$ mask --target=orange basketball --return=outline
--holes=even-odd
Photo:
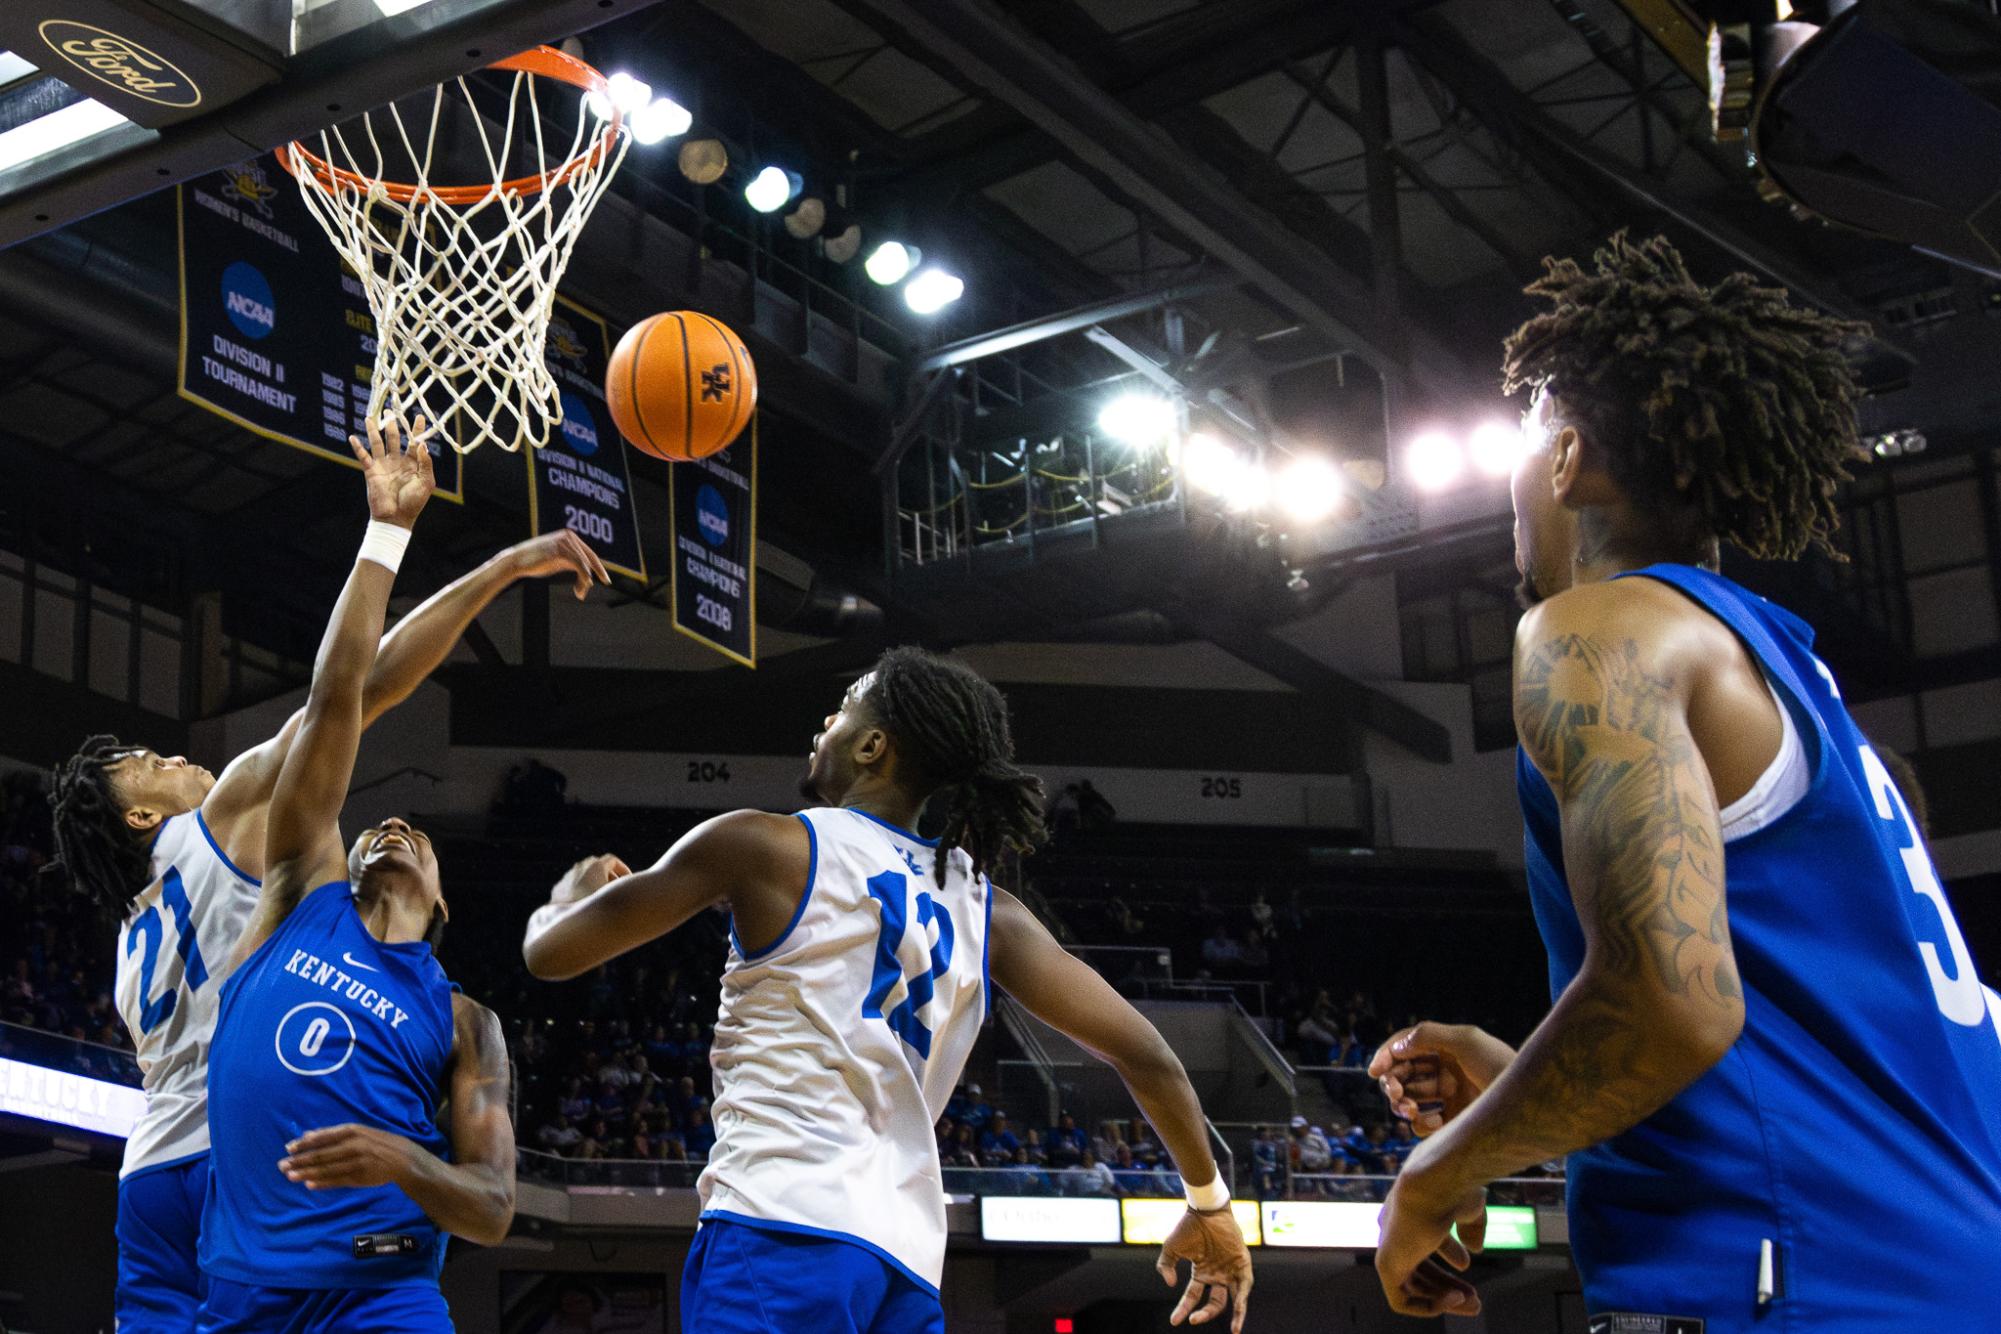
[[[699,312],[681,311],[653,315],[629,328],[614,349],[607,370],[606,395],[614,422],[627,440],[643,453],[672,462],[704,458],[729,446],[749,422],[757,399],[756,369],[740,338],[722,323]]]

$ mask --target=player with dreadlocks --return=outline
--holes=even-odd
[[[1548,952],[1553,1009],[1517,1052],[1476,1028],[1426,1023],[1392,1036],[1371,1064],[1394,1108],[1423,1135],[1384,1208],[1378,1270],[1393,1308],[1410,1314],[1474,1313],[1479,1295],[1461,1274],[1482,1230],[1485,1183],[1567,1154],[1571,1244],[1594,1331],[1866,1331],[1961,1328],[1980,1323],[1965,1275],[1991,1271],[2001,1203],[2001,998],[1982,986],[1906,800],[1851,718],[1804,622],[1719,574],[1720,541],[1769,560],[1830,546],[1845,463],[1857,454],[1854,387],[1841,350],[1862,328],[1805,311],[1742,273],[1704,287],[1665,241],[1619,236],[1586,267],[1554,261],[1528,292],[1552,303],[1507,341],[1506,386],[1532,392],[1526,449],[1513,480],[1518,562],[1531,608],[1518,627],[1513,673],[1529,889]]]
[[[189,761],[108,736],[93,736],[54,772],[53,801],[57,859],[50,871],[93,899],[119,930],[115,995],[143,1071],[148,1106],[126,1142],[119,1185],[117,1319],[124,1334],[191,1334],[204,1287],[195,1251],[210,1162],[208,1067],[226,963],[258,903],[271,798],[307,716],[302,708],[272,738],[240,754],[219,777]],[[567,530],[509,548],[423,602],[383,639],[367,676],[360,710],[364,728],[404,699],[445,659],[471,622],[495,597],[521,579],[552,575],[572,577],[578,597],[609,578],[595,553]],[[386,427],[391,442],[401,442],[398,422]]]
[[[791,817],[742,810],[701,824],[643,872],[607,855],[577,864],[530,921],[523,954],[536,977],[567,979],[674,928],[713,904],[728,907],[732,935],[713,1050],[716,1144],[699,1184],[704,1220],[683,1274],[683,1324],[708,1334],[784,1334],[805,1330],[870,1334],[943,1334],[939,1293],[947,1236],[935,1129],[989,1010],[993,984],[1115,1067],[1172,1154],[1188,1191],[1189,1208],[1164,1245],[1156,1268],[1172,1286],[1179,1259],[1192,1261],[1191,1280],[1171,1318],[1203,1325],[1233,1304],[1231,1330],[1241,1331],[1252,1281],[1250,1261],[1207,1142],[1203,1114],[1182,1065],[1150,1023],[987,876],[1009,851],[1025,852],[1042,838],[1042,783],[1015,765],[1006,706],[998,690],[967,667],[913,648],[894,649],[853,685],[814,741],[803,789],[816,806]],[[914,833],[926,808],[939,820],[933,839]]]

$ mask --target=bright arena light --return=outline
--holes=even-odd
[[[608,78],[608,92],[593,91],[587,95],[587,104],[593,115],[600,119],[610,119],[614,106],[623,115],[629,118],[646,107],[653,97],[650,85],[626,71],[618,71]]]
[[[1229,508],[1236,511],[1246,511],[1261,508],[1270,501],[1272,487],[1271,478],[1264,468],[1253,462],[1244,461],[1222,491],[1222,497]]]
[[[1172,431],[1176,423],[1176,406],[1169,400],[1152,394],[1128,393],[1113,398],[1101,410],[1096,420],[1100,430],[1130,445],[1144,447],[1158,443]]]
[[[1521,428],[1490,419],[1476,426],[1468,438],[1467,451],[1475,468],[1488,477],[1504,477],[1509,475],[1522,455],[1524,446]]]
[[[754,210],[763,213],[771,213],[784,206],[795,193],[794,177],[783,168],[774,165],[763,168],[744,188],[744,198]]]
[[[1223,495],[1229,492],[1236,480],[1250,465],[1241,454],[1211,435],[1199,432],[1189,435],[1181,451],[1180,468],[1183,477],[1189,486],[1211,494]]]
[[[1340,472],[1329,460],[1316,456],[1305,456],[1293,459],[1282,472],[1277,489],[1281,507],[1289,518],[1299,523],[1312,523],[1326,519],[1340,507],[1345,491]]]
[[[916,275],[903,289],[904,300],[911,311],[920,315],[934,314],[962,297],[965,286],[964,281],[958,276],[937,268],[929,268]]]
[[[661,97],[653,100],[632,115],[631,124],[634,141],[642,145],[651,145],[686,133],[692,127],[692,114],[671,98]]]
[[[884,241],[872,251],[864,263],[864,269],[870,279],[879,285],[888,286],[898,283],[916,267],[921,252],[898,241]]]
[[[1459,477],[1465,466],[1465,458],[1457,442],[1443,431],[1428,431],[1413,438],[1406,447],[1405,468],[1413,483],[1421,490],[1434,491],[1448,486]]]

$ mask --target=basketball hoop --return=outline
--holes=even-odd
[[[298,140],[277,150],[278,162],[298,181],[303,199],[363,288],[375,321],[376,350],[367,412],[423,413],[442,426],[463,425],[440,433],[463,453],[488,440],[511,452],[524,440],[538,448],[563,416],[558,388],[546,362],[545,343],[558,284],[585,224],[632,138],[617,107],[601,122],[587,106],[590,93],[609,95],[606,77],[584,62],[545,45],[489,66],[513,74],[503,118],[497,126],[482,111],[464,77],[437,87],[414,136],[395,103],[317,135],[317,153]],[[439,130],[455,85],[477,135],[477,151],[491,179],[476,184],[440,184],[430,178],[449,153]],[[545,78],[577,90],[576,125],[566,153],[551,160],[535,84]]]

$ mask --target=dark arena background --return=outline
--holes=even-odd
[[[112,993],[118,926],[37,872],[53,854],[45,775],[89,734],[111,732],[217,770],[298,708],[363,515],[346,433],[357,427],[379,330],[272,149],[373,109],[546,42],[609,73],[634,139],[563,274],[546,354],[563,387],[564,427],[544,450],[445,452],[390,618],[506,546],[568,525],[605,555],[613,582],[579,604],[559,580],[518,583],[479,615],[448,662],[364,741],[342,827],[405,814],[433,836],[453,912],[441,956],[451,977],[503,1020],[519,1149],[517,1217],[497,1246],[453,1241],[441,1283],[460,1331],[680,1330],[678,1276],[694,1235],[727,918],[717,911],[570,983],[532,981],[518,949],[527,917],[577,858],[610,850],[641,866],[713,812],[790,809],[820,720],[888,645],[949,651],[1006,693],[1019,759],[1048,785],[1050,842],[994,874],[1160,1027],[1199,1091],[1258,1264],[1253,1331],[1395,1329],[1372,1266],[1377,1210],[1411,1146],[1362,1067],[1383,1036],[1416,1017],[1477,1024],[1518,1043],[1549,1007],[1549,971],[1525,884],[1509,669],[1517,611],[1508,483],[1523,405],[1500,392],[1500,348],[1546,255],[1586,256],[1616,230],[1669,237],[1705,281],[1742,269],[1866,330],[1849,342],[1867,454],[1839,493],[1838,555],[1762,564],[1725,549],[1725,572],[1806,617],[1861,726],[1909,761],[1928,800],[1930,849],[1984,982],[2001,982],[2001,213],[2001,24],[1991,3],[1582,0],[8,0],[0,22],[0,1211],[0,1328],[54,1334],[112,1329],[118,1160],[144,1094]],[[1180,1185],[1117,1077],[1005,998],[995,1003],[940,1134],[950,1236],[943,1293],[951,1334],[1106,1334],[1168,1328],[1154,1256]],[[717,478],[624,448],[603,403],[606,358],[627,326],[674,309],[706,312],[742,336],[760,385],[755,413]],[[1586,1331],[1557,1161],[1492,1188],[1493,1221],[1468,1331]],[[1069,1127],[1116,1170],[1086,1178]]]

